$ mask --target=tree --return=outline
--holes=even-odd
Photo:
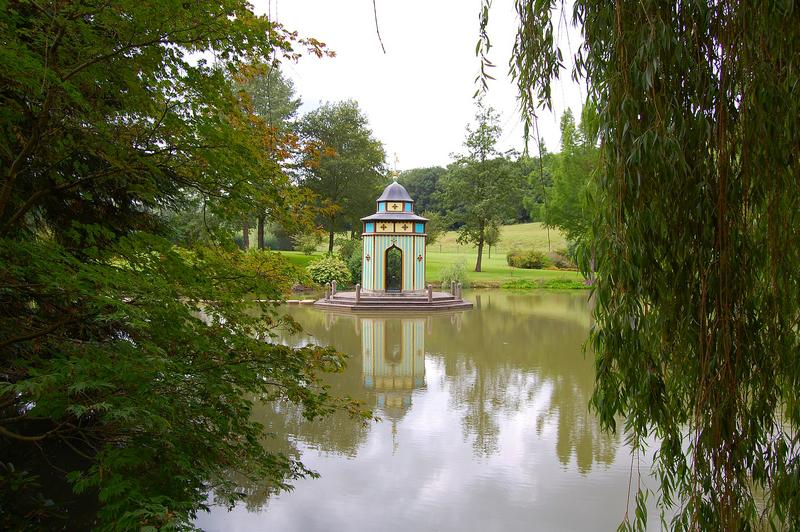
[[[385,152],[381,143],[373,137],[366,118],[354,100],[336,103],[327,103],[303,117],[299,125],[300,136],[307,142],[317,146],[318,152],[305,155],[301,182],[326,202],[330,208],[320,219],[329,235],[328,253],[333,253],[335,232],[348,229],[357,230],[360,226],[360,218],[374,212],[375,204],[383,180]]]
[[[520,174],[511,170],[509,162],[497,154],[495,146],[501,132],[497,113],[491,108],[479,101],[476,106],[475,125],[467,127],[467,133],[464,145],[467,149],[467,154],[460,157],[448,167],[448,172],[443,178],[443,200],[450,214],[450,222],[458,225],[458,242],[475,244],[477,248],[476,272],[480,272],[484,245],[486,241],[486,232],[489,227],[501,224],[506,217],[513,215],[514,197],[519,196],[522,188],[522,178]]]
[[[440,180],[446,171],[443,167],[416,168],[401,172],[399,180],[407,190],[409,194],[415,201],[415,212],[437,212],[441,213],[440,201],[438,197],[440,193]]]
[[[553,179],[553,173],[554,155],[547,151],[544,141],[540,138],[539,147],[539,155],[532,160],[532,165],[526,177],[528,182],[527,194],[522,201],[532,221],[544,221],[547,209],[547,192],[552,185]]]
[[[490,225],[487,228],[485,232],[485,242],[488,247],[489,258],[491,259],[491,248],[499,243],[501,236],[501,227],[495,223]]]
[[[279,298],[294,280],[295,269],[275,254],[239,254],[228,245],[181,247],[170,242],[169,214],[192,204],[237,224],[255,202],[288,220],[307,211],[270,147],[275,140],[265,122],[251,113],[231,87],[230,76],[246,61],[268,61],[276,52],[293,56],[304,48],[321,55],[326,52],[315,40],[293,41],[293,34],[253,13],[247,2],[123,1],[106,4],[90,2],[16,2],[3,4],[0,31],[5,53],[0,56],[0,137],[0,353],[0,475],[3,528],[51,528],[52,513],[75,516],[66,487],[93,501],[98,512],[86,523],[69,522],[77,528],[130,529],[189,526],[195,513],[204,506],[210,489],[229,504],[240,497],[230,475],[237,471],[280,487],[310,472],[297,461],[263,446],[263,428],[250,418],[254,401],[289,401],[302,406],[310,418],[337,408],[319,381],[319,371],[340,370],[343,356],[322,347],[294,349],[265,341],[283,321],[269,306],[251,302]],[[56,465],[49,469],[41,453],[60,456]]]
[[[293,121],[302,101],[296,97],[294,86],[291,80],[284,77],[278,65],[271,64],[251,67],[242,71],[238,85],[252,109],[252,113],[259,117],[267,124],[276,140],[273,150],[277,151],[287,144],[291,144],[296,139],[293,133],[294,125]],[[256,211],[257,235],[257,249],[265,249],[265,226],[267,211],[259,205]],[[249,220],[245,220],[242,227],[244,248],[249,249],[249,238],[250,224]]]
[[[272,128],[280,132],[285,132],[293,129],[297,112],[302,103],[299,97],[297,97],[293,82],[284,76],[278,64],[255,68],[251,71],[247,71],[239,85],[249,98],[253,113],[261,118]]]
[[[790,4],[753,5],[725,0],[714,2],[679,2],[639,1],[592,2],[575,2],[575,19],[581,22],[585,40],[576,59],[576,73],[587,80],[590,100],[597,102],[601,156],[593,202],[590,241],[597,260],[592,346],[596,357],[596,384],[592,404],[606,428],[614,430],[620,415],[635,450],[654,434],[661,443],[654,464],[660,483],[659,505],[674,508],[673,528],[699,530],[796,529],[800,521],[800,366],[798,362],[800,307],[800,182],[800,107],[797,53],[800,40],[800,12]],[[561,51],[554,46],[551,2],[517,1],[520,24],[512,65],[518,84],[524,117],[531,123],[540,104],[549,105],[550,83],[560,73]],[[644,494],[637,494],[637,520],[624,526],[645,528]]]
[[[422,211],[421,216],[428,219],[425,227],[427,236],[426,237],[426,246],[431,245],[438,241],[443,236],[446,231],[445,222],[442,216],[438,212]]]
[[[561,117],[561,152],[554,157],[552,187],[547,190],[548,207],[543,215],[546,226],[559,228],[570,241],[576,242],[584,239],[590,229],[591,217],[588,201],[590,178],[598,162],[598,152],[593,138],[584,136],[583,130],[576,127],[572,112],[568,108]]]

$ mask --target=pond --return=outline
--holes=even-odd
[[[511,292],[496,290],[466,293],[476,309],[455,314],[362,316],[330,313],[307,307],[287,307],[287,312],[303,325],[306,334],[282,339],[293,346],[312,341],[336,347],[352,355],[346,372],[331,379],[333,392],[361,399],[382,419],[365,427],[343,415],[312,423],[304,422],[297,411],[264,404],[257,412],[257,419],[289,445],[285,449],[322,477],[296,481],[294,491],[274,494],[262,486],[243,487],[249,498],[229,512],[221,506],[199,516],[196,525],[206,530],[338,531],[343,530],[420,531],[615,530],[626,511],[632,464],[629,450],[621,436],[603,433],[587,406],[594,381],[592,357],[582,354],[590,325],[588,292]],[[651,508],[649,525],[657,529],[657,517]],[[644,473],[648,463],[636,465]]]

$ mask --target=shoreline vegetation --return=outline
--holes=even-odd
[[[478,250],[474,246],[458,245],[455,231],[447,232],[433,244],[427,247],[427,270],[426,281],[436,287],[440,286],[442,273],[445,268],[455,263],[463,263],[466,276],[470,288],[540,289],[563,290],[591,289],[580,271],[553,268],[537,269],[514,268],[507,264],[506,254],[512,250],[521,249],[548,252],[548,231],[539,223],[529,223],[502,226],[500,243],[491,249],[491,258],[487,248],[484,253],[481,273],[473,271]],[[308,254],[298,251],[277,251],[293,264],[304,268],[313,261],[325,255],[326,251],[320,246],[315,253]],[[550,250],[563,249],[567,247],[566,239],[559,231],[550,229]]]

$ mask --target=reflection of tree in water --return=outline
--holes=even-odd
[[[545,386],[551,389],[549,407],[536,419],[537,430],[540,434],[546,421],[554,416],[557,422],[556,452],[563,465],[575,455],[579,471],[587,474],[594,462],[607,464],[612,463],[619,438],[601,432],[597,420],[588,412],[588,402],[593,389],[594,373],[591,361],[583,358],[581,347],[588,334],[588,310],[585,295],[555,298],[542,296],[540,305],[530,293],[522,297],[505,293],[475,294],[477,310],[460,316],[460,327],[454,327],[448,318],[437,319],[431,327],[449,329],[452,334],[435,334],[428,343],[430,351],[444,353],[445,371],[451,382],[451,408],[463,411],[462,425],[465,435],[474,437],[475,454],[486,456],[498,450],[499,416],[513,414],[531,402]]]
[[[303,326],[304,334],[282,334],[276,340],[296,347],[313,341],[321,345],[335,344],[338,349],[350,355],[348,366],[342,374],[330,376],[326,379],[332,395],[343,397],[349,396],[364,402],[366,407],[379,406],[380,415],[395,424],[410,409],[412,389],[424,386],[425,320],[420,318],[359,318],[354,316],[325,313],[310,309],[288,309]],[[282,403],[265,402],[255,405],[253,418],[264,425],[267,436],[265,446],[271,451],[281,452],[295,461],[301,457],[296,443],[325,452],[354,457],[368,434],[369,427],[360,421],[340,412],[314,421],[307,420],[298,406]],[[266,505],[270,497],[279,491],[277,486],[249,483],[244,475],[236,477],[246,495],[247,509],[252,510]]]
[[[254,511],[265,508],[272,497],[285,489],[291,489],[292,482],[298,479],[300,475],[287,478],[284,485],[252,480],[245,472],[229,472],[229,476],[237,485],[237,491],[243,495],[245,506],[248,511]],[[294,462],[297,466],[299,471],[308,471],[301,468],[299,462],[302,455],[292,440],[282,437],[277,438],[268,436],[265,446],[268,450],[275,453],[276,462],[274,467],[282,469],[288,467],[288,462]],[[226,501],[216,500],[217,504],[226,504]],[[282,460],[281,453],[286,459]],[[313,471],[307,473],[314,475]]]
[[[578,470],[584,474],[589,472],[594,462],[609,464],[613,462],[620,438],[602,432],[596,419],[588,410],[588,403],[594,383],[594,375],[592,371],[585,374],[576,375],[574,379],[559,378],[554,381],[550,404],[547,412],[540,415],[536,425],[540,432],[545,419],[552,416],[557,416],[558,424],[556,451],[561,463],[566,466],[570,461],[571,455],[575,455]]]
[[[353,397],[378,410],[377,414],[395,427],[412,407],[413,390],[424,387],[425,351],[442,362],[449,385],[449,409],[460,414],[463,434],[472,440],[475,456],[488,456],[498,452],[502,418],[522,411],[545,393],[550,400],[535,420],[539,435],[550,422],[556,426],[556,454],[564,466],[575,456],[579,472],[587,474],[595,463],[612,463],[620,439],[603,433],[587,407],[595,379],[591,360],[584,359],[580,349],[590,326],[585,292],[573,297],[497,292],[473,295],[476,311],[419,318],[358,317],[325,313],[310,308],[290,307],[288,312],[304,326],[304,335],[282,335],[279,340],[291,345],[301,345],[313,340],[322,345],[334,345],[352,356],[344,373],[329,377],[332,395]],[[298,459],[302,445],[328,453],[355,456],[371,428],[341,413],[312,423],[304,419],[299,409],[265,402],[257,406],[253,414],[275,437],[267,439],[267,447]],[[248,509],[261,507],[276,490],[274,486],[250,485],[242,478],[242,490],[248,494]]]
[[[368,429],[360,419],[353,418],[342,412],[308,422],[301,409],[294,406],[281,403],[261,403],[254,412],[254,418],[265,426],[267,432],[284,437],[288,436],[302,442],[309,447],[322,451],[354,456],[366,437]],[[298,335],[284,335],[278,340],[291,345],[299,345],[313,341],[321,345],[335,345],[341,351],[349,355],[347,366],[342,373],[326,376],[325,381],[330,388],[331,395],[339,397],[349,397],[366,402],[369,398],[361,391],[359,357],[361,349],[357,319],[352,316],[324,313],[311,309],[289,308],[301,323],[305,332]]]
[[[296,405],[279,402],[261,402],[255,404],[252,415],[253,419],[263,425],[265,434],[264,445],[267,450],[283,454],[291,460],[300,460],[302,455],[297,443],[324,452],[354,456],[365,439],[369,429],[361,420],[340,412],[323,418],[310,421],[305,418],[301,408]],[[366,394],[361,393],[359,354],[360,344],[354,317],[330,315],[308,309],[289,308],[288,313],[302,324],[304,333],[294,334],[284,331],[274,340],[288,345],[299,346],[314,342],[321,345],[331,345],[335,342],[338,349],[349,355],[348,364],[342,374],[328,375],[324,379],[332,395],[340,397],[351,397],[363,401],[367,400]],[[266,505],[271,497],[281,491],[281,487],[276,485],[250,482],[244,474],[232,474],[246,496],[245,502],[248,510],[256,510]]]

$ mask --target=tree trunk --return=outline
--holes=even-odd
[[[264,233],[265,216],[263,214],[258,216],[257,223],[257,241],[258,239],[257,245],[259,250],[263,250],[265,248]]]
[[[329,233],[328,254],[331,255],[333,254],[334,242],[334,234],[335,234],[333,230],[332,229]]]
[[[243,250],[245,251],[249,250],[250,246],[249,231],[250,231],[249,222],[248,218],[243,220],[242,227],[242,237],[243,235],[242,244]]]
[[[490,244],[488,247],[488,258],[491,259],[491,251],[492,247]]]
[[[476,265],[475,272],[481,272],[482,255],[483,251],[484,243],[484,236],[482,230],[478,245],[478,253]]]

